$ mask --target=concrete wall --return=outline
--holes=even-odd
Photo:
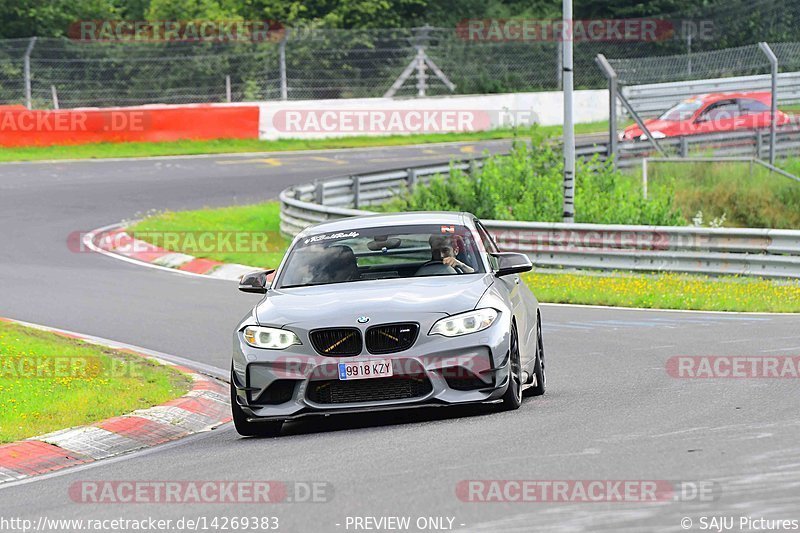
[[[563,92],[540,92],[466,96],[453,96],[407,99],[374,98],[272,102],[259,102],[260,110],[259,135],[261,139],[338,137],[352,135],[373,135],[452,132],[461,131],[482,131],[504,126],[535,124],[558,125],[563,124]],[[608,92],[604,90],[581,90],[575,92],[575,118],[577,123],[608,120]]]

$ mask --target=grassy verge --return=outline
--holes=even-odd
[[[648,170],[648,186],[650,198],[671,199],[686,220],[691,220],[701,211],[706,222],[724,217],[724,227],[800,228],[800,183],[770,171],[758,165],[752,166],[748,163],[721,162],[713,163],[660,163],[650,163]],[[780,160],[779,165],[797,176],[800,171],[800,159]],[[641,172],[636,172],[631,178],[640,180]]]
[[[0,443],[6,443],[70,427],[82,425],[159,404],[180,396],[189,389],[190,379],[173,369],[139,357],[92,345],[38,330],[0,322]]]
[[[405,145],[465,141],[478,141],[526,136],[526,129],[501,128],[483,132],[427,134],[376,136],[357,136],[310,140],[292,139],[265,141],[254,139],[234,139],[205,141],[189,140],[166,142],[99,143],[71,146],[19,147],[4,148],[0,153],[0,162],[63,159],[85,159],[143,157],[182,155],[311,150]],[[591,133],[607,131],[607,122],[576,124],[576,134]],[[561,135],[561,126],[548,126],[537,128],[552,135]]]
[[[541,302],[568,303],[650,308],[732,311],[800,312],[800,284],[788,284],[762,279],[729,277],[711,278],[703,276],[668,274],[656,275],[616,273],[612,276],[568,273],[531,272],[524,278]],[[130,228],[140,237],[160,245],[169,232],[223,231],[266,232],[270,249],[265,252],[246,251],[237,253],[208,251],[199,251],[188,246],[182,246],[175,250],[226,262],[236,262],[257,267],[277,267],[289,242],[278,236],[279,205],[276,201],[255,205],[181,212],[169,212],[153,216]]]
[[[272,201],[260,204],[178,212],[166,212],[147,218],[128,228],[128,232],[137,238],[170,250],[204,258],[212,259],[227,263],[236,263],[260,267],[277,267],[290,241],[280,236],[279,229],[280,203]],[[202,235],[206,235],[208,247],[200,245]],[[257,234],[266,238],[257,242],[250,237]]]
[[[714,277],[668,273],[656,275],[616,273],[612,276],[600,276],[570,273],[544,273],[535,271],[522,276],[541,302],[600,305],[661,309],[684,309],[716,311],[769,312],[800,312],[800,283],[783,283],[755,278],[729,277]]]

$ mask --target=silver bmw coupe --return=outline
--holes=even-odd
[[[501,409],[512,410],[520,407],[525,389],[532,397],[545,393],[546,379],[539,304],[519,275],[533,267],[525,254],[500,252],[481,222],[469,213],[415,212],[347,218],[310,227],[297,235],[276,271],[257,271],[242,277],[239,290],[265,295],[234,331],[231,377],[232,416],[238,433],[247,436],[278,436],[284,421],[310,416],[430,406],[451,406],[478,403],[497,404]]]

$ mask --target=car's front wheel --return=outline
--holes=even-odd
[[[522,374],[517,331],[516,324],[512,322],[510,335],[509,364],[509,380],[507,388],[502,400],[502,410],[514,410],[519,408],[522,402]]]
[[[537,335],[536,360],[533,377],[536,383],[525,391],[531,396],[539,396],[544,395],[546,388],[545,357],[543,343],[541,323],[541,318],[537,313]]]
[[[232,416],[235,428],[240,435],[252,437],[274,437],[279,436],[283,424],[283,420],[274,421],[252,422],[248,421],[247,417],[237,400],[236,389],[233,380],[233,376],[231,376],[231,383],[230,387]]]

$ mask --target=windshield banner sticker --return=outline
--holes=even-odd
[[[340,232],[331,234],[323,234],[310,237],[304,240],[304,244],[335,239],[348,238],[352,238],[357,237],[361,234],[352,230],[351,232],[345,233]]]

